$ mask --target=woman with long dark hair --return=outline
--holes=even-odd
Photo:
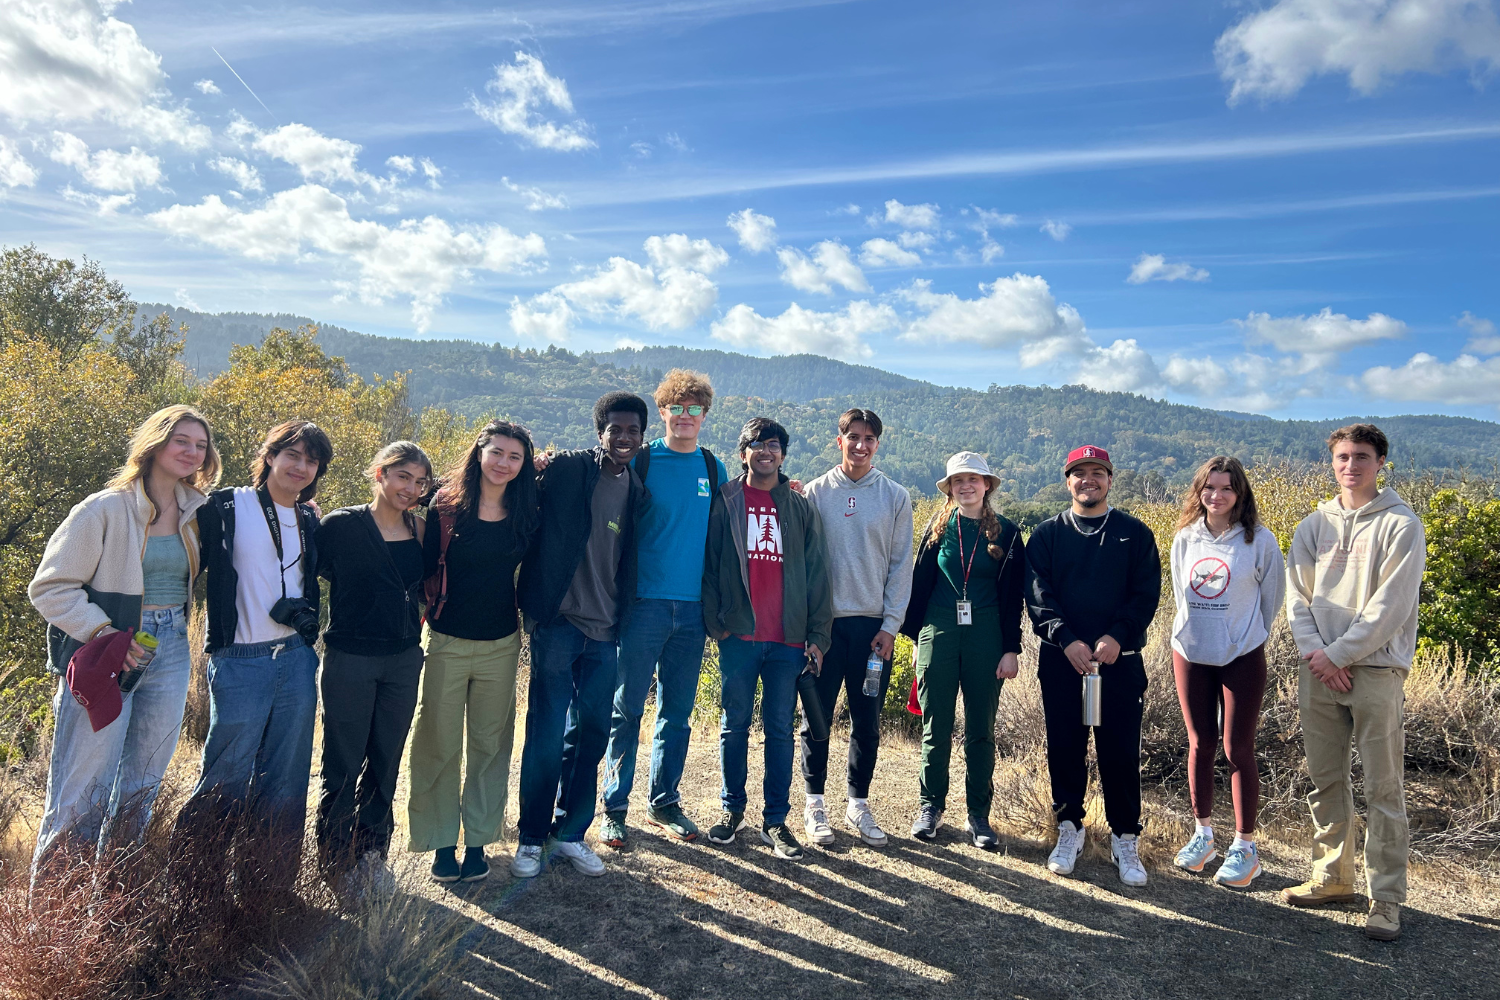
[[[514,574],[536,528],[538,499],[532,439],[522,426],[498,420],[485,425],[429,506],[425,554],[427,617],[421,640],[426,656],[410,753],[409,851],[435,853],[431,876],[439,882],[478,881],[490,871],[483,847],[502,838],[514,732],[516,675],[520,644]],[[465,850],[462,863],[456,858],[461,826]],[[465,771],[460,790],[460,757]]]
[[[220,461],[207,420],[194,408],[174,404],[149,416],[132,435],[125,464],[103,489],[80,502],[52,535],[29,589],[31,601],[47,622],[48,668],[60,678],[54,703],[55,723],[45,807],[38,832],[34,872],[62,840],[102,849],[110,838],[111,821],[124,809],[129,811],[134,834],[144,828],[160,782],[177,745],[190,681],[191,663],[186,621],[193,583],[200,569],[197,512],[220,475]],[[65,676],[71,656],[85,643],[116,631],[135,631],[116,681],[121,691],[118,716],[94,728],[89,711],[70,692]],[[156,648],[148,661],[147,644]]]
[[[433,471],[427,455],[412,441],[397,441],[382,448],[365,471],[373,486],[373,502],[334,510],[323,518],[315,535],[319,574],[330,581],[329,616],[320,680],[323,709],[322,782],[316,827],[320,864],[327,879],[351,896],[370,886],[384,891],[393,884],[385,860],[394,826],[393,805],[401,758],[413,716],[423,658],[420,642],[420,602],[424,572],[422,544],[424,525],[411,511],[426,492]]]
[[[1230,768],[1237,834],[1214,878],[1217,883],[1243,889],[1262,871],[1254,845],[1259,781],[1255,742],[1266,681],[1264,646],[1285,590],[1283,557],[1275,535],[1260,522],[1254,495],[1242,464],[1234,457],[1216,456],[1199,467],[1187,492],[1170,553],[1176,611],[1171,644],[1176,686],[1189,737],[1189,789],[1198,828],[1174,860],[1179,867],[1198,873],[1217,856],[1211,822],[1214,791],[1214,765],[1219,739],[1219,709],[1223,709],[1223,741]]]
[[[914,567],[911,597],[901,631],[916,642],[915,660],[917,696],[923,724],[919,814],[911,833],[920,839],[935,840],[946,808],[953,729],[959,692],[964,694],[967,832],[976,847],[991,848],[999,842],[988,820],[993,797],[996,711],[1003,680],[1016,677],[1021,646],[1020,618],[1023,605],[1024,548],[1017,525],[995,511],[990,501],[998,482],[981,455],[962,451],[948,459],[945,477],[935,484],[949,499],[924,530]]]

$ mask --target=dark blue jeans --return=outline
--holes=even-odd
[[[701,602],[652,599],[636,600],[627,626],[621,634],[617,680],[605,767],[604,811],[626,812],[634,781],[641,722],[653,675],[657,678],[657,715],[650,764],[650,806],[658,808],[677,803],[691,732],[691,715],[694,708],[706,637]]]
[[[543,845],[549,835],[560,841],[582,841],[593,819],[598,785],[598,766],[607,744],[613,695],[617,673],[617,648],[614,642],[592,640],[563,618],[557,624],[537,627],[530,637],[531,664],[525,742],[521,762],[519,835],[521,845]],[[571,745],[564,767],[564,730],[571,730]],[[554,807],[562,811],[554,820]]]
[[[762,689],[761,719],[765,742],[762,819],[766,826],[783,823],[788,813],[794,747],[793,725],[797,693],[796,683],[805,663],[805,650],[781,643],[747,641],[731,636],[719,642],[722,714],[720,744],[722,781],[721,798],[724,808],[738,813],[746,810],[749,733],[758,681]]]

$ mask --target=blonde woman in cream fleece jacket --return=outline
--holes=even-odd
[[[196,512],[220,474],[220,463],[206,419],[193,408],[176,404],[151,415],[133,434],[124,466],[105,488],[80,502],[51,536],[28,592],[31,601],[47,623],[49,669],[60,677],[54,703],[55,724],[45,805],[33,861],[33,879],[51,852],[65,840],[80,848],[104,850],[112,839],[111,824],[123,807],[132,820],[131,836],[145,827],[158,786],[178,743],[192,664],[187,639],[187,609],[200,565]],[[153,633],[160,645],[137,684],[123,696],[121,715],[96,733],[84,708],[70,695],[64,675],[74,651],[97,636],[128,628]],[[144,648],[132,641],[126,663],[133,668]]]
[[[1365,865],[1371,903],[1365,931],[1369,937],[1390,941],[1400,934],[1399,910],[1407,891],[1408,828],[1403,790],[1403,684],[1415,653],[1420,585],[1425,564],[1425,532],[1421,521],[1393,490],[1376,485],[1389,448],[1384,434],[1372,425],[1357,424],[1334,431],[1329,443],[1341,496],[1324,502],[1296,528],[1288,559],[1286,607],[1290,625],[1305,666],[1300,672],[1299,705],[1310,777],[1315,787],[1309,799],[1314,825],[1312,880],[1282,893],[1289,904],[1307,906],[1354,899],[1356,817],[1350,773],[1351,739],[1361,756],[1367,812]]]

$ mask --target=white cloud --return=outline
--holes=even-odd
[[[169,109],[161,106],[165,76],[160,67],[160,57],[143,44],[133,27],[109,15],[116,4],[89,0],[8,0],[0,5],[0,115],[21,122],[79,122],[105,120],[117,124],[145,142],[172,142],[193,150],[209,146],[211,135],[186,108]]]
[[[862,292],[869,291],[870,287],[861,270],[853,260],[847,247],[836,240],[824,240],[813,246],[811,259],[797,249],[786,247],[777,251],[782,281],[800,290],[832,295],[834,284],[851,291]]]
[[[292,123],[258,135],[253,144],[255,149],[295,166],[305,180],[329,182],[341,181],[352,184],[368,184],[379,188],[379,179],[357,168],[357,159],[362,147],[356,143],[328,136],[300,123]]]
[[[0,188],[32,187],[39,176],[35,168],[23,157],[15,144],[7,137],[0,135]]]
[[[630,149],[636,153],[638,157],[645,159],[650,157],[654,151],[654,147],[649,143],[642,140],[638,140],[630,144]]]
[[[1446,363],[1427,353],[1418,353],[1400,368],[1374,367],[1364,372],[1361,379],[1365,387],[1377,395],[1386,399],[1466,405],[1496,405],[1500,400],[1500,356],[1482,360],[1469,354],[1460,355],[1455,361]]]
[[[99,216],[110,216],[136,201],[134,193],[129,193],[114,195],[104,195],[78,191],[69,184],[64,187],[61,193],[66,200],[89,206],[97,211]]]
[[[236,158],[220,156],[208,161],[207,165],[212,169],[232,179],[239,190],[260,192],[264,189],[262,179],[254,166]]]
[[[1405,323],[1380,313],[1372,313],[1364,320],[1355,320],[1346,315],[1333,313],[1329,307],[1314,315],[1273,318],[1266,313],[1250,313],[1246,320],[1233,321],[1242,328],[1249,343],[1267,343],[1284,352],[1298,354],[1320,364],[1331,362],[1336,353],[1384,340],[1401,338],[1407,332]]]
[[[192,296],[187,288],[178,288],[174,291],[173,298],[174,303],[185,308],[196,311],[201,311],[201,307]]]
[[[440,181],[443,171],[430,158],[424,157],[419,160],[419,166],[422,172],[427,179],[428,186],[436,191],[440,186]]]
[[[954,293],[933,293],[929,281],[919,279],[897,294],[926,314],[909,324],[902,338],[922,342],[942,341],[972,343],[987,348],[1018,348],[1023,367],[1032,367],[1071,353],[1084,353],[1095,346],[1087,336],[1082,318],[1070,305],[1057,303],[1045,279],[1019,273],[980,287],[980,298],[962,299]]]
[[[1069,223],[1047,219],[1038,230],[1058,242],[1066,241],[1073,228]]]
[[[399,173],[408,176],[415,172],[416,164],[412,157],[401,155],[394,155],[387,158],[386,165],[395,173]]]
[[[1477,317],[1466,310],[1457,322],[1470,332],[1470,339],[1464,350],[1466,354],[1500,354],[1500,336],[1495,323],[1488,319]],[[0,170],[2,176],[4,170]]]
[[[350,260],[359,270],[358,294],[365,302],[380,303],[395,295],[411,297],[413,322],[419,331],[427,330],[444,295],[474,270],[513,272],[522,270],[546,253],[544,241],[535,232],[521,237],[498,225],[457,230],[438,217],[404,220],[394,227],[350,217],[347,201],[320,185],[308,184],[272,195],[260,208],[242,210],[226,204],[214,194],[195,205],[177,205],[147,216],[148,221],[175,235],[192,238],[256,260],[273,261],[314,251]]]
[[[729,216],[725,223],[736,233],[741,247],[753,253],[761,253],[775,246],[777,241],[775,220],[771,217],[759,214],[748,207]]]
[[[841,207],[833,210],[829,214],[842,215],[858,216],[861,211],[860,205],[853,203],[849,203]]]
[[[990,238],[986,231],[983,235],[983,241],[980,248],[981,259],[983,263],[988,264],[1003,256],[1005,251],[1004,246]]]
[[[566,299],[552,292],[545,292],[526,301],[514,296],[508,314],[510,327],[520,337],[543,342],[563,343],[568,340],[570,328],[577,318]]]
[[[916,266],[922,262],[919,254],[904,249],[892,241],[882,238],[876,238],[864,242],[860,249],[860,261],[864,266],[874,268],[894,266],[905,267]]]
[[[589,126],[581,118],[565,125],[559,125],[543,116],[540,109],[550,107],[568,115],[574,114],[574,106],[565,82],[549,74],[540,60],[529,54],[517,51],[514,63],[496,65],[494,78],[486,84],[486,90],[497,98],[494,103],[486,103],[471,95],[469,106],[474,112],[504,132],[515,136],[536,147],[560,151],[573,151],[592,148],[597,144],[588,137]]]
[[[157,184],[162,176],[160,160],[135,147],[126,152],[110,149],[90,153],[88,144],[76,136],[66,132],[53,132],[53,149],[49,153],[53,160],[75,168],[87,183],[98,189],[119,192],[134,192],[139,188]]]
[[[1500,68],[1500,17],[1492,0],[1282,0],[1247,16],[1216,40],[1215,54],[1222,78],[1231,84],[1230,105],[1246,97],[1286,98],[1296,94],[1311,77],[1323,74],[1347,74],[1351,88],[1366,95],[1374,91],[1385,78],[1409,72],[1438,72],[1462,67],[1477,75]]]
[[[1160,254],[1142,254],[1132,268],[1126,279],[1127,283],[1140,284],[1152,281],[1172,282],[1182,280],[1201,282],[1209,280],[1210,275],[1207,270],[1193,267],[1185,262],[1167,263],[1164,256]]]
[[[1076,377],[1079,383],[1104,391],[1132,392],[1160,396],[1162,388],[1162,375],[1150,354],[1133,339],[1115,340],[1109,347],[1096,347],[1086,352],[1080,362]]]
[[[676,151],[681,152],[690,151],[687,143],[675,132],[669,132],[663,138],[663,142],[670,148]]]
[[[937,205],[929,203],[914,205],[905,205],[895,199],[885,201],[885,212],[884,221],[910,230],[928,230],[938,228],[939,210]]]
[[[1010,228],[1018,225],[1018,217],[1011,213],[1002,213],[991,210],[982,209],[977,206],[970,206],[979,220],[979,226],[986,228],[992,227],[1003,228]]]
[[[679,268],[709,274],[728,263],[729,257],[727,252],[707,239],[690,240],[685,234],[670,234],[662,236],[651,236],[644,242],[643,249],[656,268]]]
[[[1162,370],[1163,377],[1173,386],[1200,396],[1218,395],[1229,385],[1230,379],[1228,372],[1212,358],[1190,358],[1174,355]]]
[[[534,186],[525,186],[514,183],[507,177],[502,176],[502,183],[511,191],[521,195],[525,199],[527,209],[531,211],[538,211],[546,209],[565,209],[569,204],[565,196],[558,194],[552,194]]]
[[[936,239],[931,233],[921,232],[903,231],[897,235],[897,242],[903,247],[910,250],[931,250],[936,244]]]
[[[714,338],[738,347],[778,354],[813,353],[852,361],[869,358],[872,352],[863,339],[868,335],[900,327],[900,319],[889,305],[855,300],[838,312],[821,312],[805,309],[793,302],[780,316],[763,317],[747,304],[738,304],[712,325],[711,334]]]
[[[201,93],[205,95],[217,95],[223,93],[213,80],[205,78],[195,82],[193,86]]]

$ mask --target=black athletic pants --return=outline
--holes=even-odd
[[[1093,728],[1095,747],[1107,821],[1116,836],[1140,833],[1140,746],[1143,703],[1147,682],[1142,656],[1135,652],[1100,668],[1102,702],[1101,725]],[[1058,646],[1045,642],[1040,645],[1039,672],[1047,734],[1047,750],[1054,812],[1059,822],[1070,821],[1082,829],[1085,812],[1089,728],[1082,724],[1082,680]]]
[[[866,666],[874,637],[880,629],[883,620],[875,617],[844,617],[833,619],[831,648],[824,656],[817,684],[818,696],[827,718],[832,721],[840,687],[844,687],[851,720],[851,730],[848,760],[848,795],[852,798],[867,798],[877,759],[880,735],[880,716],[891,672],[891,662],[886,660],[877,696],[867,696],[862,693]],[[807,794],[824,795],[828,768],[829,740],[812,740],[805,721],[800,731],[801,767]]]

